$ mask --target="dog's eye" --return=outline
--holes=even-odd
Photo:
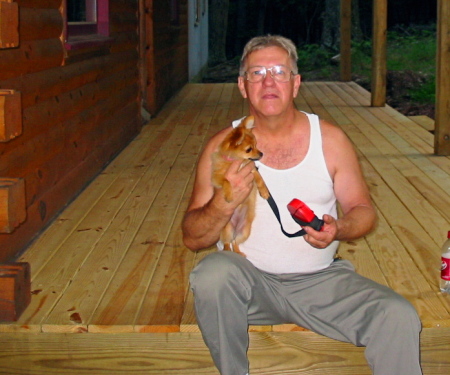
[[[250,147],[246,149],[246,153],[251,153],[253,149],[254,148]]]

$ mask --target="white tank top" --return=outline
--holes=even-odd
[[[309,119],[310,127],[310,144],[305,158],[297,165],[291,168],[280,170],[271,168],[260,162],[256,163],[262,176],[278,207],[284,229],[291,234],[302,228],[291,218],[286,205],[295,197],[307,204],[320,219],[325,213],[337,218],[336,199],[333,188],[333,183],[327,168],[322,148],[322,138],[319,120],[316,115],[305,113]],[[257,194],[256,213],[250,236],[245,242],[240,245],[240,250],[246,254],[248,260],[261,270],[271,273],[310,273],[328,267],[332,262],[339,244],[337,240],[324,249],[317,249],[308,244],[303,237],[289,238],[282,233],[278,222],[267,201],[262,198]],[[237,126],[240,120],[233,122],[233,126]]]

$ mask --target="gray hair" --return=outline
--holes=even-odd
[[[282,36],[268,34],[270,35],[254,37],[245,45],[241,59],[239,74],[240,76],[244,76],[246,67],[245,69],[246,60],[249,54],[255,51],[274,46],[279,47],[285,50],[288,54],[291,60],[293,74],[298,74],[298,70],[297,63],[298,57],[296,47],[294,43],[289,39]]]

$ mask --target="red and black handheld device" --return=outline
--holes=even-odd
[[[312,210],[303,202],[298,199],[293,199],[287,206],[289,211],[293,218],[299,225],[304,226],[309,226],[318,231],[320,231],[324,223],[324,221],[318,218]]]

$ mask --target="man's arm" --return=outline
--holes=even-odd
[[[371,232],[375,227],[377,219],[375,209],[371,201],[369,191],[363,176],[357,156],[352,144],[341,129],[322,121],[323,147],[328,169],[333,179],[335,195],[344,215],[337,220],[329,215],[323,217],[325,223],[321,233],[308,227],[304,228],[307,233],[304,239],[314,246],[320,248],[327,247],[333,240],[345,241],[357,239]]]
[[[227,202],[224,197],[222,190],[214,188],[211,182],[212,170],[212,154],[228,130],[226,130],[213,137],[206,147],[201,156],[198,163],[196,177],[190,202],[182,223],[183,239],[184,244],[190,249],[194,251],[206,248],[214,244],[219,240],[221,231],[228,222],[233,214],[236,207],[246,199],[252,189],[253,183],[253,175],[254,163],[249,163],[240,170],[240,161],[233,162],[225,175],[226,179],[230,182],[233,192],[233,202]]]

